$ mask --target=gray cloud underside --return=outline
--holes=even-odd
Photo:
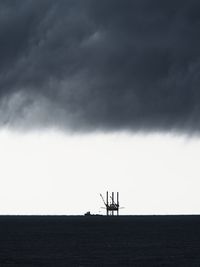
[[[18,128],[57,127],[72,130],[143,130],[147,131],[162,130],[199,131],[200,127],[200,0],[176,0],[170,1],[150,0],[61,0],[57,1],[45,0],[1,0],[0,5],[0,124]]]

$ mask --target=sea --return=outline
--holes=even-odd
[[[149,267],[154,266],[185,266],[189,267],[194,266],[200,266],[200,216],[191,216],[0,216],[0,267],[12,266],[27,267],[31,266],[38,267],[43,266],[47,267],[86,266],[145,266]]]

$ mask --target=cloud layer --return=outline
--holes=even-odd
[[[62,0],[58,1],[48,0],[39,1],[31,0],[8,0],[0,2],[0,124],[20,128],[57,127],[70,130],[79,131],[106,130],[110,131],[127,130],[142,130],[147,131],[162,130],[199,131],[200,125],[200,2],[196,0],[153,1],[143,0],[100,0]]]

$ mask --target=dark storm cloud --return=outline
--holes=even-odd
[[[75,130],[172,130],[183,130],[188,131],[200,130],[200,2],[196,0],[186,1],[134,0],[62,0],[58,1],[42,0],[1,0],[0,6],[0,124],[18,127],[43,127],[52,126]]]

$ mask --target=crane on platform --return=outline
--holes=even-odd
[[[111,201],[109,204],[108,198],[109,200],[108,195],[108,190],[106,193],[106,201],[105,201],[103,196],[101,193],[100,195],[102,199],[106,209],[106,214],[109,215],[114,215],[115,210],[117,213],[118,216],[119,214],[119,192],[117,192],[117,202],[115,202],[114,197],[114,193],[113,191],[111,196],[110,197]]]

